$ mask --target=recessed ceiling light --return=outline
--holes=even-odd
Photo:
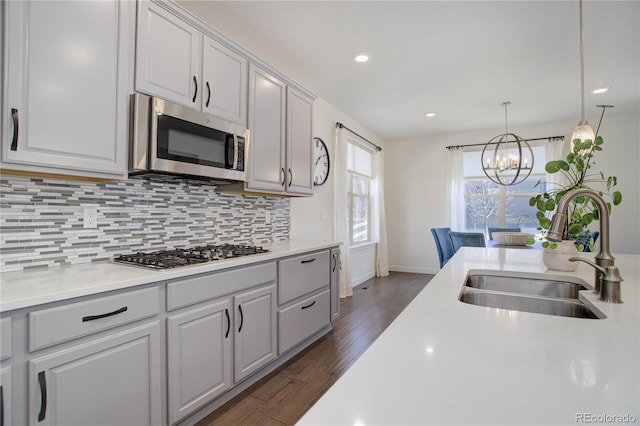
[[[428,117],[432,117],[436,116],[436,113],[434,112],[429,112],[425,113],[425,116]]]
[[[356,56],[355,59],[356,62],[366,62],[369,60],[369,56],[365,54],[360,54]]]
[[[599,88],[593,90],[592,93],[597,94],[599,94],[604,93],[608,91],[610,87],[608,86]]]

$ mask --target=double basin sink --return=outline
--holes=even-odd
[[[565,276],[554,276],[543,274],[512,272],[489,270],[471,270],[468,274],[458,300],[465,303],[487,307],[526,312],[577,318],[596,319],[602,319],[607,317],[593,306],[589,306],[579,299],[579,292],[583,290],[594,290],[591,286],[582,280],[577,278]]]

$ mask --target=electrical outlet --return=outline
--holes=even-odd
[[[97,228],[97,208],[91,207],[86,207],[83,211],[84,218],[83,219],[83,228]]]
[[[327,212],[324,210],[322,210],[321,213],[321,219],[322,221],[326,221],[327,219]]]
[[[265,213],[265,222],[266,224],[270,224],[271,222],[271,212],[268,210],[266,210]]]

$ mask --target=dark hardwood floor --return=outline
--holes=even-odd
[[[354,289],[353,297],[341,299],[341,314],[332,331],[266,377],[199,422],[196,426],[221,425],[293,425],[346,370],[430,281],[433,275],[392,272],[388,277],[372,278]]]

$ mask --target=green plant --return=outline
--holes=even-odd
[[[568,182],[564,185],[560,185],[534,197],[530,198],[529,205],[537,209],[536,216],[540,225],[537,229],[545,235],[551,223],[551,216],[560,200],[568,191],[578,188],[587,188],[595,190],[606,200],[608,209],[610,214],[612,205],[619,205],[622,201],[622,195],[620,191],[611,191],[617,184],[617,176],[605,176],[603,172],[589,173],[590,169],[596,164],[594,160],[594,152],[602,151],[604,142],[602,136],[597,136],[594,141],[577,139],[573,141],[573,150],[566,156],[566,160],[551,160],[546,163],[545,168],[546,172],[550,174],[561,173]],[[599,220],[599,212],[595,204],[589,197],[577,197],[570,203],[565,226],[564,239],[578,239],[583,232],[589,233],[588,226],[594,221]],[[587,243],[593,250],[593,238],[588,241],[582,241],[577,245],[578,251],[583,251]],[[558,244],[545,241],[541,245],[545,247],[556,248]],[[590,186],[594,184],[599,187],[606,187],[606,192]],[[527,242],[532,245],[535,241],[531,239]],[[537,186],[542,182],[538,181]]]

